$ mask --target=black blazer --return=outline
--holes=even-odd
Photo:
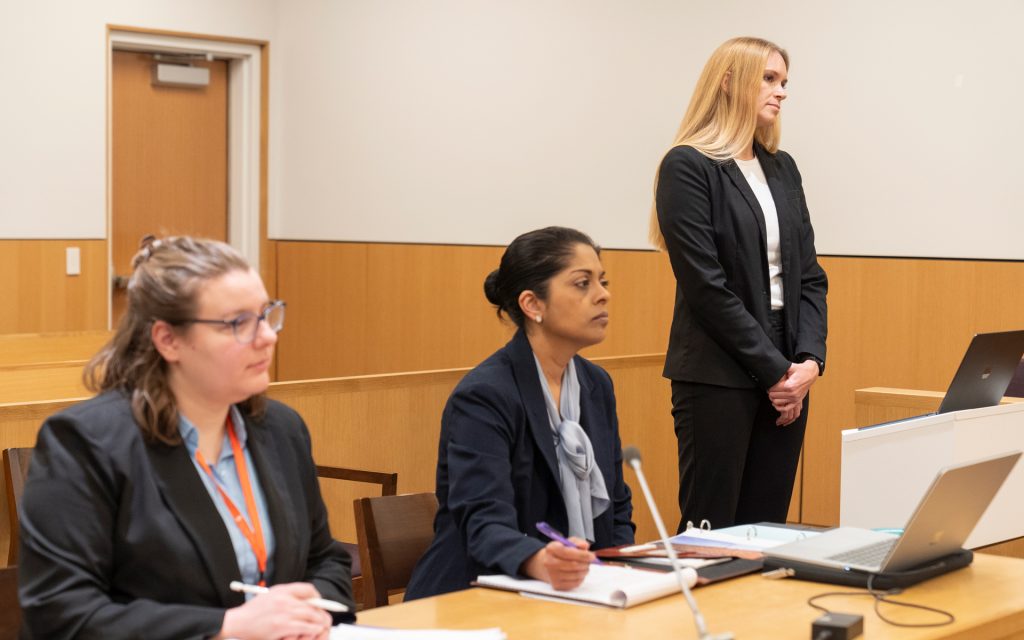
[[[225,609],[243,604],[243,595],[228,590],[230,581],[241,579],[229,534],[183,445],[173,447],[145,442],[132,416],[127,398],[117,392],[103,394],[47,419],[39,434],[23,498],[19,575],[24,637],[53,638],[183,638],[212,636],[221,630]],[[303,581],[312,582],[324,597],[346,603],[353,610],[349,556],[331,537],[311,455],[309,434],[299,415],[280,403],[269,401],[265,417],[259,421],[247,420],[248,445],[264,492],[276,542],[269,584]],[[352,617],[343,613],[335,622]]]
[[[804,353],[825,361],[827,277],[817,261],[813,232],[798,170],[791,157],[781,150],[772,155],[755,143],[755,151],[772,194],[779,221],[787,353],[780,352],[769,339],[770,300],[763,211],[735,161],[716,162],[689,146],[677,146],[667,153],[660,168],[656,198],[657,216],[677,282],[675,308],[664,372],[665,378],[737,388],[770,387],[782,378],[794,357]]]
[[[567,529],[567,517],[557,478],[558,472],[552,432],[533,354],[525,334],[521,329],[508,344],[466,375],[453,392],[443,412],[436,481],[439,509],[434,521],[435,539],[415,568],[406,592],[406,600],[464,589],[480,574],[495,573],[517,575],[520,565],[549,542],[534,527],[542,519],[563,532]],[[624,482],[614,394],[610,377],[603,369],[578,356],[575,360],[581,388],[581,424],[590,439],[613,504],[594,520],[594,548],[633,543],[631,492]]]

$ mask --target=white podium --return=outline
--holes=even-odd
[[[868,528],[902,528],[939,470],[946,466],[992,455],[1018,450],[1024,451],[1024,402],[911,419],[891,424],[842,431],[840,506],[840,525]],[[966,548],[976,548],[1024,536],[1024,464],[1018,462],[965,544]]]

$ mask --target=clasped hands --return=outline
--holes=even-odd
[[[792,363],[787,371],[777,383],[768,389],[768,394],[773,406],[780,414],[776,422],[777,426],[786,426],[792,423],[800,416],[804,400],[811,386],[819,376],[819,369],[817,363],[812,360],[808,360],[802,363]]]

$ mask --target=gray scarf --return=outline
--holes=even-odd
[[[608,509],[610,502],[604,479],[596,463],[591,441],[579,423],[580,411],[580,388],[574,359],[570,361],[562,377],[560,408],[556,407],[539,359],[534,355],[538,373],[545,399],[550,424],[553,432],[559,472],[559,480],[568,518],[568,535],[594,541],[593,520]]]

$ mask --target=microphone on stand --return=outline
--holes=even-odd
[[[647,483],[641,467],[641,457],[638,448],[631,446],[623,450],[623,459],[635,472],[639,481],[645,498],[654,520],[663,544],[668,555],[681,590],[692,612],[700,640],[733,640],[734,636],[730,631],[719,634],[709,634],[702,614],[684,577],[684,572],[674,548],[669,539],[661,517]]]

